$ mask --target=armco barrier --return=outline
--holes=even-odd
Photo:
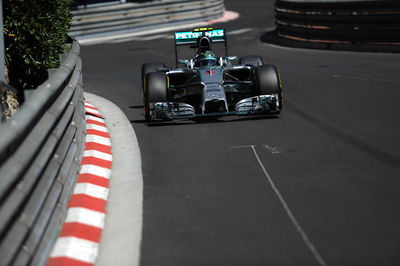
[[[333,45],[339,46],[351,45],[349,46],[361,45],[375,47],[380,46],[385,47],[400,48],[400,1],[352,0],[319,0],[315,1],[307,0],[277,0],[275,4],[276,16],[276,32],[279,37],[291,41],[326,45],[328,48]]]
[[[0,124],[0,265],[41,265],[45,264],[58,233],[69,197],[79,169],[85,131],[81,61],[79,53],[80,49],[78,42],[74,41],[63,62],[59,68],[52,72],[48,80],[36,89],[34,93],[28,98],[17,113],[7,122]]]
[[[112,34],[120,34],[129,33],[169,26],[173,25],[198,22],[215,19],[222,16],[225,9],[224,7],[223,0],[194,0],[190,1],[174,0],[166,0],[143,3],[130,3],[101,7],[95,7],[73,11],[73,22],[70,34],[79,39],[85,38],[86,39],[105,36]]]

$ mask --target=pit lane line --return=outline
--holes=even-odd
[[[232,146],[229,148],[236,149],[251,148],[257,161],[263,172],[269,184],[278,198],[282,205],[286,213],[289,218],[304,242],[320,266],[328,266],[327,264],[321,256],[318,251],[305,232],[295,217],[292,211],[277,187],[274,182],[261,160],[255,148],[255,145],[244,145],[240,146]]]

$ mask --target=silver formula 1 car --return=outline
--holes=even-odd
[[[218,117],[226,115],[247,115],[278,114],[282,109],[282,84],[279,72],[275,66],[270,64],[264,64],[262,56],[246,56],[239,59],[235,56],[227,56],[227,41],[224,29],[202,28],[186,32],[175,32],[175,59],[178,67],[170,70],[164,63],[147,63],[142,65],[142,78],[145,118],[147,122],[180,119],[197,119],[203,117]],[[177,47],[189,45],[196,51],[193,59],[178,59]],[[221,57],[216,56],[211,48],[217,44],[224,44],[225,56]]]

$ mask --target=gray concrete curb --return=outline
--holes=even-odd
[[[121,266],[126,265],[134,266],[139,265],[140,257],[140,250],[142,230],[142,218],[143,184],[140,151],[135,133],[129,121],[119,107],[104,98],[88,93],[84,93],[85,99],[95,105],[104,117],[110,134],[112,147],[113,164],[112,165],[105,225],[101,239],[100,244],[98,257],[95,266],[102,266],[117,265]]]

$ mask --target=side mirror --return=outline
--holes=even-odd
[[[191,61],[187,60],[178,59],[177,63],[178,61],[178,64],[183,64],[187,66],[191,63],[189,62]]]
[[[165,67],[161,67],[163,68],[157,68],[157,71],[160,72],[168,72],[169,70],[169,68]]]
[[[234,61],[238,59],[237,56],[229,56],[225,58],[229,61]]]

